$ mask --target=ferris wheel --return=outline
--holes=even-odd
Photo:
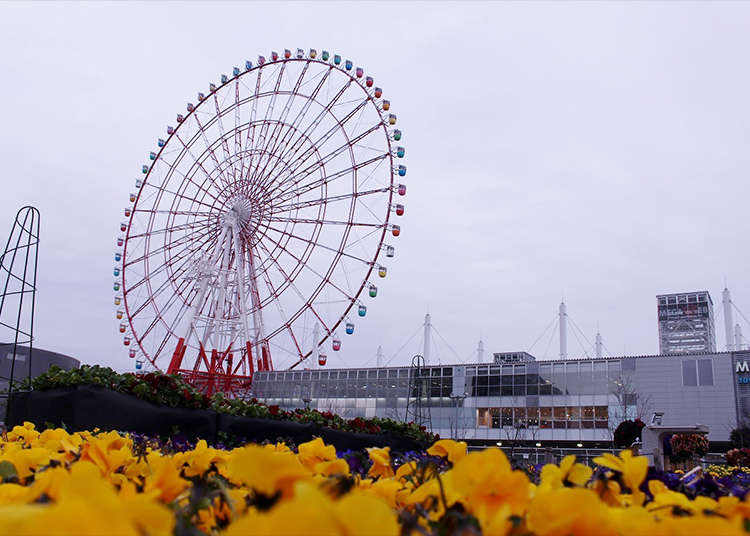
[[[189,103],[149,156],[126,207],[115,254],[115,303],[123,341],[138,370],[144,366],[181,374],[205,391],[236,391],[247,387],[255,371],[294,367],[316,355],[320,365],[325,364],[325,347],[339,352],[344,336],[355,333],[355,320],[366,316],[369,301],[378,295],[377,281],[387,276],[387,262],[396,252],[390,241],[402,231],[392,220],[405,213],[398,197],[406,195],[406,186],[398,182],[406,173],[396,116],[382,91],[362,68],[336,54],[298,49],[244,63]]]

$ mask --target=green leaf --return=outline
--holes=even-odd
[[[7,461],[0,461],[0,477],[2,480],[2,482],[7,482],[13,480],[18,480],[18,475],[15,466],[11,462]]]

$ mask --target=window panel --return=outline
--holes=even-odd
[[[697,386],[696,360],[692,359],[690,360],[685,360],[682,362],[683,384],[685,386]]]
[[[698,375],[699,385],[704,386],[713,386],[713,380],[712,361],[709,359],[702,359],[697,361],[698,369]]]

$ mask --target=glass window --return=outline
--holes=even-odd
[[[527,408],[527,426],[531,427],[535,427],[539,426],[539,408]]]
[[[502,427],[513,427],[513,408],[502,408],[501,412],[502,418]]]
[[[595,418],[594,417],[594,408],[591,406],[585,406],[583,407],[582,408],[582,412],[583,418],[587,420]]]
[[[555,420],[565,420],[566,418],[566,408],[564,407],[555,407],[553,411]]]
[[[491,427],[494,428],[500,428],[501,426],[500,421],[501,423],[500,416],[500,409],[498,408],[492,408],[490,409],[491,419]]]
[[[477,427],[489,427],[490,421],[490,414],[488,408],[477,408]]]
[[[600,419],[607,420],[608,418],[608,407],[606,406],[595,406],[594,411],[595,409],[595,417],[596,419]]]
[[[526,408],[522,408],[516,407],[514,410],[514,426],[522,427],[526,427]]]
[[[683,384],[685,386],[697,386],[696,360],[692,359],[690,360],[685,360],[682,362]]]
[[[698,369],[698,375],[699,385],[704,386],[713,386],[713,380],[712,361],[709,359],[702,359],[697,361]]]

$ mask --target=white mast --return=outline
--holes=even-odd
[[[429,313],[426,313],[424,321],[424,345],[423,356],[425,365],[429,364],[430,354],[430,343],[431,321],[431,317]]]
[[[598,330],[596,335],[595,342],[595,352],[596,358],[601,358],[602,356],[602,352],[603,344],[601,335],[599,331]]]
[[[567,359],[568,354],[567,351],[567,318],[566,307],[564,301],[560,303],[559,310],[559,327],[560,331],[559,335],[560,351],[560,359]]]
[[[728,351],[739,350],[739,347],[736,347],[736,341],[733,345],[733,327],[734,325],[731,304],[732,304],[731,300],[730,291],[725,287],[722,294],[722,299],[724,314],[726,349]]]
[[[382,346],[379,345],[377,349],[376,358],[376,366],[380,369],[383,365],[383,351]]]
[[[484,345],[482,340],[480,339],[478,344],[477,351],[477,363],[483,363],[484,351]]]
[[[740,323],[736,323],[734,330],[734,347],[735,351],[742,351],[742,333]]]

